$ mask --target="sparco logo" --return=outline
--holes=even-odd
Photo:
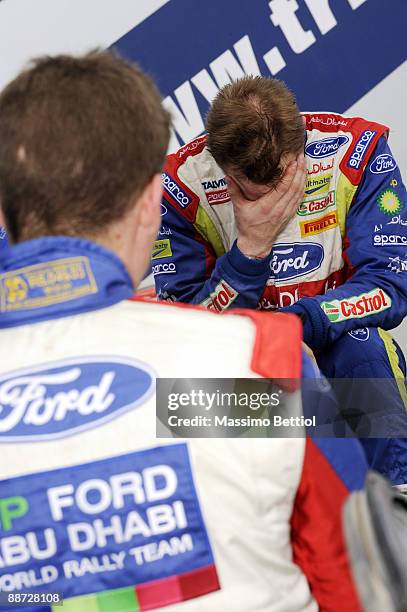
[[[324,257],[324,250],[322,245],[315,243],[293,243],[291,244],[277,244],[273,247],[270,265],[272,274],[270,278],[281,281],[288,280],[302,276],[316,270],[320,267]]]
[[[176,201],[182,208],[186,208],[190,204],[192,200],[178,184],[175,180],[170,177],[166,172],[162,172],[162,180],[164,188]]]
[[[391,298],[382,290],[377,288],[369,292],[341,300],[334,300],[322,302],[320,305],[329,320],[333,323],[337,323],[351,319],[373,315],[390,308],[392,303]]]
[[[365,130],[357,142],[353,150],[347,165],[352,168],[359,169],[367,150],[370,143],[374,137],[378,133],[375,131]]]
[[[317,159],[326,157],[336,153],[340,147],[349,141],[349,138],[346,136],[340,136],[336,137],[331,137],[316,141],[309,144],[305,147],[305,151],[308,156]]]
[[[390,246],[400,246],[407,245],[407,236],[397,235],[377,234],[373,236],[373,246],[381,246],[385,247]]]
[[[176,271],[176,267],[174,263],[160,263],[152,266],[153,275],[156,276],[162,274],[166,274],[175,273]]]
[[[221,312],[227,309],[234,300],[238,297],[238,293],[225,281],[221,280],[214,290],[210,295],[210,297],[203,301],[202,305],[209,309],[217,312]]]
[[[397,168],[397,164],[394,159],[390,154],[381,154],[375,158],[369,167],[370,171],[375,174],[382,174],[390,172]]]
[[[124,411],[135,408],[142,403],[152,394],[154,387],[154,378],[148,367],[135,361],[108,356],[56,362],[41,367],[11,372],[0,378],[0,442],[33,441],[50,439],[71,435],[81,430],[95,427],[118,416]]]

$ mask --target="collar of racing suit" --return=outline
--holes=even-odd
[[[108,307],[132,296],[134,292],[132,281],[123,263],[114,253],[88,240],[63,236],[55,236],[36,239],[20,243],[9,248],[0,262],[0,328],[10,327],[58,318]]]

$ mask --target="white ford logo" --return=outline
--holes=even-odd
[[[319,268],[323,260],[324,252],[322,245],[315,243],[294,243],[290,244],[277,244],[273,247],[270,265],[271,271],[271,278],[278,280],[289,280],[307,274]]]
[[[149,369],[143,364],[113,357],[65,362],[51,363],[41,368],[14,372],[0,378],[0,442],[22,440],[30,441],[64,436],[72,433],[76,430],[92,427],[117,416],[126,409],[133,408],[146,400],[152,391],[154,379]]]

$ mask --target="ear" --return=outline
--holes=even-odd
[[[303,114],[302,116],[302,120],[304,129],[306,129],[306,118]]]
[[[136,208],[138,211],[138,223],[144,227],[157,227],[157,232],[160,223],[161,201],[163,189],[161,174],[155,174],[145,188],[138,200]]]

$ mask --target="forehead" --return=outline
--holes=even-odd
[[[230,175],[235,181],[238,185],[246,199],[251,200],[256,200],[263,195],[268,192],[272,188],[268,185],[263,185],[255,183],[251,181],[245,177]]]

